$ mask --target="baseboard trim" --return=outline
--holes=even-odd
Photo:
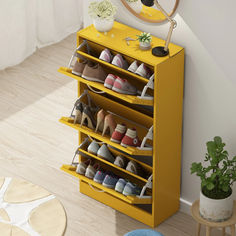
[[[182,198],[180,198],[180,211],[190,215],[191,213],[191,209],[192,203]]]

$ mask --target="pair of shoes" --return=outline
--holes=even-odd
[[[93,112],[89,106],[87,105],[85,105],[85,107],[83,109],[81,117],[81,121],[80,126],[81,126],[85,124],[91,129],[95,129],[96,125],[96,121],[95,121]],[[78,108],[78,115],[80,111]]]
[[[104,49],[101,53],[99,57],[99,59],[100,59],[107,62],[124,69],[125,69],[126,71],[129,66],[127,62],[122,56],[123,55],[118,54],[114,56],[113,56],[109,50],[110,49]]]
[[[92,141],[88,147],[87,150],[88,152],[98,156],[99,157],[113,163],[115,159],[114,157],[107,147],[107,146],[108,145],[104,144],[100,147],[96,141]]]
[[[118,143],[125,147],[132,146],[137,147],[141,145],[141,141],[139,139],[137,135],[137,132],[135,128],[130,129],[129,127],[128,130],[125,124],[117,124],[117,125],[114,132],[113,132],[110,140],[113,142]]]
[[[101,83],[105,83],[104,82],[106,78],[107,74],[103,69],[100,64],[96,63],[93,63],[87,60],[85,60],[81,62],[76,61],[75,65],[73,66],[72,73],[76,75],[80,76],[87,80]]]
[[[108,188],[114,189],[116,185],[116,184],[118,181],[119,177],[118,177],[112,173],[107,171],[106,172],[101,170],[99,171],[97,171],[93,179],[95,182],[99,183]]]
[[[83,175],[84,175],[88,178],[93,179],[96,173],[99,169],[100,168],[99,164],[95,163],[94,165],[91,159],[89,159],[83,162],[81,162],[77,165],[76,172],[77,173]]]
[[[111,136],[115,129],[116,125],[116,123],[113,115],[111,114],[107,114],[106,116],[106,112],[102,109],[97,113],[97,123],[95,131],[96,133],[98,130],[102,131],[102,136],[104,136],[104,135],[109,128],[110,133],[110,137]]]
[[[126,196],[135,195],[139,195],[141,191],[141,190],[137,185],[133,184],[132,183],[127,181],[122,178],[120,178],[117,182],[115,187],[115,191],[119,192],[120,193],[121,193]]]
[[[123,79],[119,77],[112,74],[108,74],[108,75],[105,80],[104,85],[104,87],[111,89],[116,92],[123,94],[135,95],[137,94],[137,90],[136,87],[132,86],[126,79]]]
[[[138,63],[136,60],[129,66],[128,71],[135,73],[145,78],[149,78],[148,79],[150,78],[152,73],[150,69],[143,63],[140,65],[138,65]]]
[[[132,160],[128,162],[128,163],[127,165],[127,160],[122,155],[118,155],[115,159],[114,164],[115,165],[120,167],[121,168],[125,169],[130,172],[137,175],[139,174],[140,167],[136,162]]]

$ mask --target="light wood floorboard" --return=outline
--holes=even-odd
[[[72,156],[77,144],[77,132],[60,124],[57,120],[63,115],[69,115],[71,109],[77,95],[76,91],[77,87],[76,81],[59,74],[56,70],[61,66],[66,66],[68,62],[76,44],[75,33],[61,42],[57,44],[39,50],[19,65],[0,72],[0,176],[5,176],[20,177],[27,180],[44,187],[57,196],[63,204],[67,212],[68,222],[66,236],[95,236],[100,235],[105,236],[122,235],[127,232],[135,229],[148,227],[78,192],[78,181],[74,178],[60,171],[60,166],[64,163],[70,163]],[[184,236],[195,235],[195,223],[191,217],[183,213],[179,212],[155,229],[167,236]],[[214,236],[220,235],[215,231]]]

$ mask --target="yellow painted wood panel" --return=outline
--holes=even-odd
[[[130,41],[130,46],[127,45],[124,39],[127,37],[136,38],[141,32],[141,31],[120,23],[119,22],[115,22],[113,27],[111,31],[106,33],[108,34],[100,33],[95,29],[93,25],[90,26],[78,32],[78,36],[81,38],[87,39],[94,42],[119,52],[123,54],[136,59],[150,65],[154,66],[163,62],[167,60],[171,57],[175,55],[182,50],[182,47],[175,45],[171,43],[169,46],[170,56],[162,57],[156,57],[151,54],[151,50],[143,51],[139,49],[139,45],[138,41]],[[153,36],[152,39],[152,46],[164,46],[165,42],[164,40],[158,38]]]
[[[182,115],[183,93],[184,65],[184,50],[183,50],[174,57],[157,66],[157,72],[158,80],[155,81],[154,102],[155,100],[154,115],[154,148],[155,146],[153,169],[154,176],[153,185],[154,202],[153,207],[155,225],[157,225],[177,211],[179,207],[180,189],[181,159],[182,129]]]
[[[131,217],[148,225],[153,226],[152,223],[152,215],[149,213],[133,205],[131,205],[125,202],[106,193],[102,193],[96,192],[86,183],[82,182],[80,184],[80,189],[81,193],[85,194],[109,206]]]
[[[104,186],[101,184],[95,182],[91,179],[90,179],[85,176],[78,174],[75,172],[75,168],[69,165],[63,165],[61,168],[61,169],[69,174],[74,176],[87,183],[91,185],[93,189],[94,186],[97,190],[98,191],[94,190],[96,192],[103,191],[112,195],[120,199],[121,200],[126,202],[130,204],[150,204],[152,203],[152,199],[150,198],[141,198],[134,196],[126,196],[118,192],[117,192],[113,189],[108,188]]]
[[[124,147],[119,144],[110,141],[110,137],[109,137],[106,135],[102,136],[101,134],[93,132],[95,131],[93,130],[92,130],[85,126],[81,126],[73,123],[74,120],[70,118],[66,117],[62,117],[59,121],[64,124],[77,130],[78,130],[83,133],[89,135],[94,138],[110,145],[128,154],[133,155],[152,156],[152,150],[141,150],[135,147]]]
[[[104,86],[103,84],[96,82],[86,80],[83,78],[79,76],[75,75],[71,73],[71,69],[65,68],[66,67],[61,67],[58,71],[61,73],[66,75],[74,79],[78,80],[78,82],[81,82],[91,86],[96,89],[106,92],[106,93],[118,98],[125,101],[126,102],[134,104],[145,105],[152,106],[153,104],[153,100],[147,100],[141,99],[136,96],[130,95],[126,95],[118,93],[112,90],[105,87]]]

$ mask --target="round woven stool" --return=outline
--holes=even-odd
[[[236,201],[234,201],[234,205],[233,214],[231,218],[229,220],[221,222],[212,222],[205,219],[200,216],[199,209],[199,200],[198,200],[194,202],[192,206],[191,211],[193,217],[197,222],[197,236],[200,236],[201,226],[201,225],[205,225],[206,227],[206,236],[210,236],[212,227],[213,228],[222,228],[222,235],[225,236],[225,229],[226,227],[230,227],[231,229],[231,236],[235,236],[235,232],[236,216]]]
[[[160,233],[153,230],[145,229],[137,229],[139,230],[135,230],[127,233],[123,236],[164,236],[164,235]]]

